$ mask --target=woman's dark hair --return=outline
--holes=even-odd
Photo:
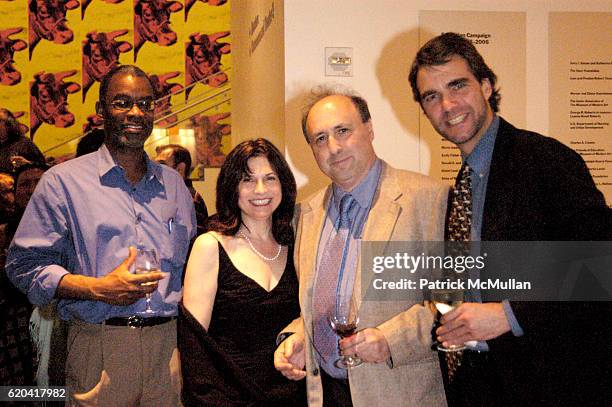
[[[216,205],[217,213],[209,218],[207,222],[207,229],[229,236],[236,235],[242,223],[241,211],[238,205],[239,197],[238,189],[240,181],[249,174],[248,160],[254,157],[266,157],[279,179],[282,193],[281,202],[272,215],[272,232],[276,241],[283,245],[293,244],[294,236],[291,224],[293,216],[297,191],[295,179],[287,163],[278,149],[269,141],[263,138],[259,138],[255,140],[247,140],[237,145],[227,156],[218,176],[216,188]]]

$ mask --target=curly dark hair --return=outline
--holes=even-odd
[[[266,157],[278,177],[281,186],[282,196],[280,204],[274,212],[272,218],[272,232],[276,241],[283,245],[291,245],[295,239],[291,224],[293,216],[297,190],[295,179],[291,170],[281,153],[271,142],[263,138],[241,142],[228,154],[218,176],[216,188],[216,205],[217,213],[209,218],[207,222],[207,229],[229,236],[234,236],[238,231],[242,223],[241,211],[238,205],[239,197],[238,189],[240,181],[249,174],[248,159],[261,156]]]
[[[467,63],[474,77],[481,83],[484,79],[488,79],[492,89],[492,93],[488,100],[490,107],[494,112],[498,113],[501,95],[496,85],[497,79],[496,75],[487,65],[471,41],[456,33],[449,32],[440,35],[430,40],[420,48],[413,62],[409,75],[409,81],[412,89],[414,100],[421,104],[421,96],[417,86],[417,77],[418,71],[422,68],[430,66],[442,65],[450,61],[453,56],[457,56],[463,58]]]

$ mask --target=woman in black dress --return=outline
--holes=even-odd
[[[180,313],[178,342],[181,358],[183,381],[183,402],[187,405],[236,406],[295,406],[306,405],[304,381],[296,382],[287,380],[274,368],[273,359],[277,334],[290,322],[299,315],[298,284],[292,258],[293,234],[291,226],[296,194],[296,184],[290,169],[279,151],[266,139],[258,139],[242,142],[227,156],[217,181],[217,212],[208,223],[209,232],[200,236],[195,242],[189,259],[185,278],[183,302]]]

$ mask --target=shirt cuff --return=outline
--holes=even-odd
[[[284,332],[280,334],[279,334],[276,339],[276,345],[277,347],[285,340],[290,336],[294,334],[294,332]]]
[[[524,335],[524,332],[519,323],[512,309],[510,302],[507,300],[503,300],[502,303],[505,315],[510,325],[512,333],[515,337],[519,337]]]
[[[70,272],[58,265],[49,265],[44,268],[32,283],[32,287],[28,291],[28,299],[35,305],[46,305],[54,299],[57,288],[62,278]]]

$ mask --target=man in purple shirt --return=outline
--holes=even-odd
[[[105,119],[105,144],[98,151],[54,167],[45,174],[32,197],[10,248],[7,263],[7,274],[14,284],[25,293],[34,305],[43,305],[57,299],[60,318],[69,321],[66,378],[71,405],[178,405],[180,395],[180,379],[176,346],[176,326],[177,304],[181,294],[181,277],[190,239],[195,232],[195,216],[191,197],[182,179],[175,171],[151,161],[145,154],[144,143],[152,131],[155,94],[149,79],[143,71],[133,66],[118,66],[106,75],[101,84],[97,112]],[[137,247],[155,249],[160,260],[161,272],[132,275]],[[153,313],[145,314],[146,294],[150,294]]]

